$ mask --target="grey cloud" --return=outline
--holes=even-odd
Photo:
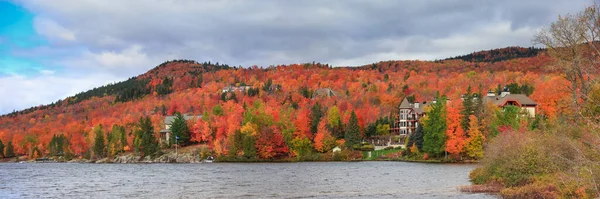
[[[120,52],[134,45],[143,46],[142,52],[149,57],[170,57],[217,61],[226,63],[248,65],[256,64],[263,65],[312,61],[330,62],[334,60],[351,60],[359,57],[377,54],[398,54],[387,59],[404,59],[403,54],[432,54],[421,59],[450,54],[455,55],[482,49],[441,49],[437,46],[431,46],[433,40],[450,38],[454,35],[469,34],[480,31],[481,27],[508,22],[513,32],[523,28],[534,30],[551,22],[559,14],[579,11],[589,1],[469,1],[397,1],[393,0],[365,1],[354,0],[308,1],[138,1],[80,1],[68,0],[44,1],[24,0],[23,4],[31,10],[55,21],[63,27],[74,32],[80,45],[86,46],[91,53]],[[530,35],[517,38],[513,36],[495,35],[493,45],[484,48],[496,48],[511,45],[529,46]],[[403,42],[385,45],[384,41]],[[152,66],[140,66],[140,72]],[[350,63],[355,66],[368,63]],[[367,60],[373,62],[380,60]]]

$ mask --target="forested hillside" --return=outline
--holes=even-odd
[[[0,139],[6,146],[9,141],[16,155],[27,155],[31,157],[47,156],[57,149],[76,156],[93,156],[95,143],[99,136],[106,137],[106,155],[110,156],[125,151],[137,151],[142,149],[142,129],[153,135],[153,142],[163,139],[159,131],[164,128],[164,117],[178,113],[201,116],[187,123],[185,144],[207,144],[216,155],[230,155],[266,159],[289,157],[301,157],[311,153],[326,152],[335,146],[351,146],[363,138],[382,134],[386,131],[374,128],[379,124],[389,124],[389,116],[395,113],[401,100],[406,97],[421,101],[431,101],[438,93],[458,102],[469,86],[474,93],[483,93],[510,84],[531,86],[532,90],[530,97],[538,103],[538,113],[548,118],[553,118],[566,109],[568,90],[556,85],[565,85],[566,80],[548,67],[552,59],[542,51],[536,49],[508,48],[510,50],[497,50],[482,52],[441,61],[385,61],[358,67],[332,67],[326,64],[314,63],[241,68],[215,63],[200,63],[189,60],[176,60],[163,63],[146,73],[122,82],[93,89],[59,101],[50,105],[35,107],[0,117]],[[149,117],[152,128],[143,127],[141,117]],[[450,103],[456,110],[460,109],[461,103]],[[323,94],[323,89],[331,89],[334,94]]]

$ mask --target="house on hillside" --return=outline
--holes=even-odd
[[[163,142],[168,143],[171,135],[170,132],[171,125],[175,119],[177,117],[173,116],[166,116],[164,120],[164,124],[165,128],[160,131],[160,140]],[[193,120],[197,120],[202,118],[202,116],[200,115],[190,115],[184,114],[183,116],[186,121]]]
[[[390,129],[391,135],[396,136],[406,136],[416,131],[417,126],[418,128],[420,118],[425,115],[425,107],[431,105],[426,102],[419,103],[421,102],[410,103],[405,97],[399,107],[399,111],[394,123]]]
[[[244,92],[252,88],[251,86],[227,86],[223,88],[222,87],[222,91],[223,93],[230,92]]]
[[[511,94],[508,88],[505,87],[498,97],[495,93],[490,91],[483,100],[487,103],[491,103],[503,108],[510,105],[519,107],[523,110],[526,111],[529,117],[535,117],[537,110],[537,103],[525,95],[523,94]]]
[[[319,88],[313,92],[312,99],[316,98],[317,97],[330,97],[337,96],[337,95],[332,89],[328,88]]]

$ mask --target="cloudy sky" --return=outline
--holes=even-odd
[[[246,66],[297,63],[316,61],[341,66],[361,65],[386,60],[412,59],[426,60],[439,59],[480,50],[510,46],[532,46],[531,39],[537,30],[555,20],[559,14],[576,13],[592,2],[588,0],[539,0],[535,1],[449,0],[413,1],[389,0],[314,0],[292,1],[270,0],[65,0],[0,0],[0,114],[37,105],[50,103],[85,90],[140,74],[167,60],[184,58]]]

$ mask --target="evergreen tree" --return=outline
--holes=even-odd
[[[377,123],[372,123],[368,125],[366,130],[365,133],[365,137],[372,137],[376,135],[377,133]]]
[[[239,150],[242,150],[243,148],[244,134],[242,134],[240,130],[236,130],[238,131],[235,131],[233,136],[230,136],[231,142],[229,147],[229,153],[227,153],[231,156],[237,156]]]
[[[124,127],[123,127],[119,125],[113,125],[111,132],[107,134],[108,146],[108,155],[115,155],[124,151],[124,148],[126,144],[125,131]]]
[[[65,155],[68,151],[69,142],[67,138],[64,134],[59,134],[61,135],[54,135],[49,144],[49,149],[51,157],[52,156],[61,156]]]
[[[103,130],[101,125],[98,126],[94,128],[94,130],[95,135],[94,146],[93,150],[96,158],[100,158],[105,157],[106,153],[105,154],[106,148],[105,139]]]
[[[173,79],[171,79],[167,77],[165,77],[162,82],[162,83],[157,86],[156,89],[158,95],[163,96],[169,94],[173,91],[172,89]]]
[[[423,138],[424,134],[423,125],[418,125],[415,132],[413,133],[409,136],[409,140],[406,146],[408,147],[412,147],[414,143],[419,150],[422,150],[423,146]]]
[[[321,105],[317,102],[316,104],[312,106],[311,111],[311,132],[313,135],[317,133],[318,129],[318,125],[323,115],[323,113]]]
[[[471,91],[471,86],[469,86],[467,90],[467,92],[463,97],[462,106],[463,104],[461,111],[460,109],[461,121],[461,127],[466,131],[468,131],[469,127],[469,116],[474,113],[473,107],[474,103],[473,99],[473,95]]]
[[[170,144],[175,144],[177,141],[177,144],[185,146],[189,143],[190,135],[190,131],[187,125],[187,123],[185,119],[181,114],[177,112],[173,121],[171,124],[170,129],[171,135],[170,140]],[[179,140],[176,140],[178,136]]]
[[[0,158],[4,158],[5,157],[4,153],[4,149],[5,147],[2,141],[0,139]]]
[[[121,152],[124,152],[125,147],[128,146],[127,136],[125,131],[124,127],[121,126],[120,142],[121,144],[122,149]]]
[[[251,135],[244,135],[243,141],[243,145],[244,157],[249,158],[247,159],[252,159],[256,158],[257,151],[255,146],[256,144],[256,140],[255,136]]]
[[[14,157],[15,157],[14,147],[12,143],[12,141],[9,141],[6,146],[5,155],[5,157],[9,158]]]
[[[360,131],[356,114],[354,111],[352,111],[350,119],[347,125],[347,126],[344,138],[345,140],[346,146],[351,147],[355,145],[360,143],[360,139],[361,139],[360,135]]]
[[[446,121],[446,97],[444,96],[440,98],[438,93],[437,98],[437,102],[432,104],[431,109],[427,114],[426,121],[423,122],[426,124],[423,128],[424,132],[423,141],[423,151],[428,153],[431,155],[440,155],[445,151],[446,133],[447,126]]]
[[[141,152],[142,156],[146,156],[153,155],[158,151],[158,143],[154,136],[154,128],[149,117],[140,117],[135,132],[135,137],[134,144],[136,148],[136,151]]]

